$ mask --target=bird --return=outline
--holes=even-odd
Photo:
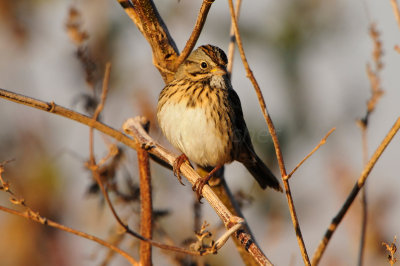
[[[201,199],[203,187],[220,168],[233,161],[237,161],[243,164],[263,189],[270,187],[278,191],[282,191],[279,181],[255,152],[243,115],[240,99],[231,84],[226,67],[228,60],[223,50],[213,45],[201,45],[191,53],[176,70],[173,80],[167,84],[159,94],[157,109],[157,120],[164,135],[171,144],[182,153],[175,161],[173,165],[174,173],[182,184],[180,176],[180,165],[186,161],[190,161],[204,168],[213,169],[206,176],[197,180],[193,187],[199,200]]]

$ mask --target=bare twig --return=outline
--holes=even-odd
[[[235,36],[235,32],[233,23],[231,24],[230,33],[230,41],[228,51],[228,63],[227,68],[228,76],[231,80],[233,66],[234,56],[235,46],[236,40]],[[240,9],[242,0],[236,0],[235,11],[235,15],[238,22],[239,19]]]
[[[292,171],[285,179],[289,179],[300,166],[314,153],[323,145],[326,143],[326,140],[330,135],[336,128],[332,128],[321,140],[317,146],[295,167]]]
[[[151,181],[151,175],[149,161],[149,156],[147,152],[144,148],[140,148],[137,152],[139,168],[140,184],[140,201],[141,207],[140,216],[141,220],[140,225],[140,234],[146,238],[151,239],[152,237],[152,204]],[[152,248],[150,243],[141,240],[140,247],[140,261],[142,265],[152,265]]]
[[[302,235],[300,227],[296,213],[289,185],[288,180],[285,180],[286,174],[287,176],[284,162],[278,139],[276,133],[275,128],[267,110],[264,98],[262,94],[259,86],[250,68],[245,55],[239,31],[234,9],[232,0],[229,0],[229,6],[231,15],[232,23],[234,27],[236,39],[241,58],[247,73],[247,77],[251,80],[257,94],[261,109],[267,124],[274,144],[277,157],[285,190],[292,221],[296,234],[297,239],[303,259],[303,260],[306,265],[310,265],[310,263],[307,252]]]
[[[193,49],[199,37],[205,23],[207,16],[212,4],[213,4],[214,0],[203,0],[202,5],[199,12],[196,23],[194,27],[190,37],[185,46],[182,52],[176,60],[174,69],[176,70],[179,66],[188,56]]]
[[[352,204],[354,200],[358,193],[365,183],[371,171],[382,154],[383,152],[400,128],[400,116],[391,129],[381,143],[363,170],[360,176],[349,195],[342,207],[335,217],[334,217],[318,247],[313,256],[312,261],[312,265],[317,266],[325,250],[328,243],[331,238],[337,227]]]
[[[105,67],[105,71],[103,81],[102,88],[102,92],[100,102],[97,106],[93,116],[94,121],[95,120],[97,120],[99,115],[104,108],[105,103],[109,88],[109,81],[111,68],[111,64],[112,63],[108,62]]]

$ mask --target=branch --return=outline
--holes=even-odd
[[[205,23],[207,16],[212,4],[213,4],[214,0],[203,0],[203,2],[197,18],[197,20],[191,35],[184,48],[180,56],[176,59],[175,66],[174,70],[176,70],[182,62],[186,59],[193,49],[197,41]]]
[[[153,54],[153,63],[158,69],[163,79],[167,83],[173,80],[174,76],[175,63],[179,53],[177,48],[166,26],[158,12],[152,0],[118,0],[123,9],[136,25],[146,39],[149,43]]]
[[[400,116],[379,146],[365,167],[345,202],[340,210],[337,214],[333,219],[313,256],[312,261],[312,265],[316,266],[319,262],[323,253],[324,253],[325,249],[337,227],[352,204],[359,191],[363,187],[368,176],[385,149],[393,138],[400,128]]]
[[[229,0],[229,5],[232,21],[234,27],[236,40],[242,61],[247,73],[247,77],[251,80],[257,94],[261,109],[265,119],[274,144],[277,157],[285,190],[292,221],[296,234],[297,239],[303,259],[303,260],[306,265],[310,265],[309,259],[302,235],[300,227],[296,213],[291,193],[289,184],[285,177],[287,176],[284,162],[278,139],[276,133],[275,128],[267,110],[264,98],[257,82],[250,68],[245,55],[240,35],[233,5],[232,0]]]

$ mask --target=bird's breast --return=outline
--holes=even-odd
[[[232,149],[232,144],[231,140],[232,132],[228,115],[225,110],[218,102],[218,97],[214,95],[201,104],[190,107],[185,100],[175,101],[171,99],[163,103],[157,113],[159,124],[164,134],[171,144],[187,156],[192,161],[202,166],[214,166],[227,163],[232,161],[231,151]]]

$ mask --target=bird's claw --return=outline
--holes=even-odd
[[[180,174],[180,168],[183,163],[188,160],[187,156],[185,154],[181,154],[180,156],[176,158],[173,164],[173,172],[174,174],[177,178],[179,182],[183,185],[185,184],[182,181]]]
[[[200,178],[196,181],[192,187],[192,190],[196,192],[196,196],[199,203],[203,203],[201,201],[202,195],[202,191],[204,187],[208,182],[210,178],[210,177],[208,174],[207,176]]]

